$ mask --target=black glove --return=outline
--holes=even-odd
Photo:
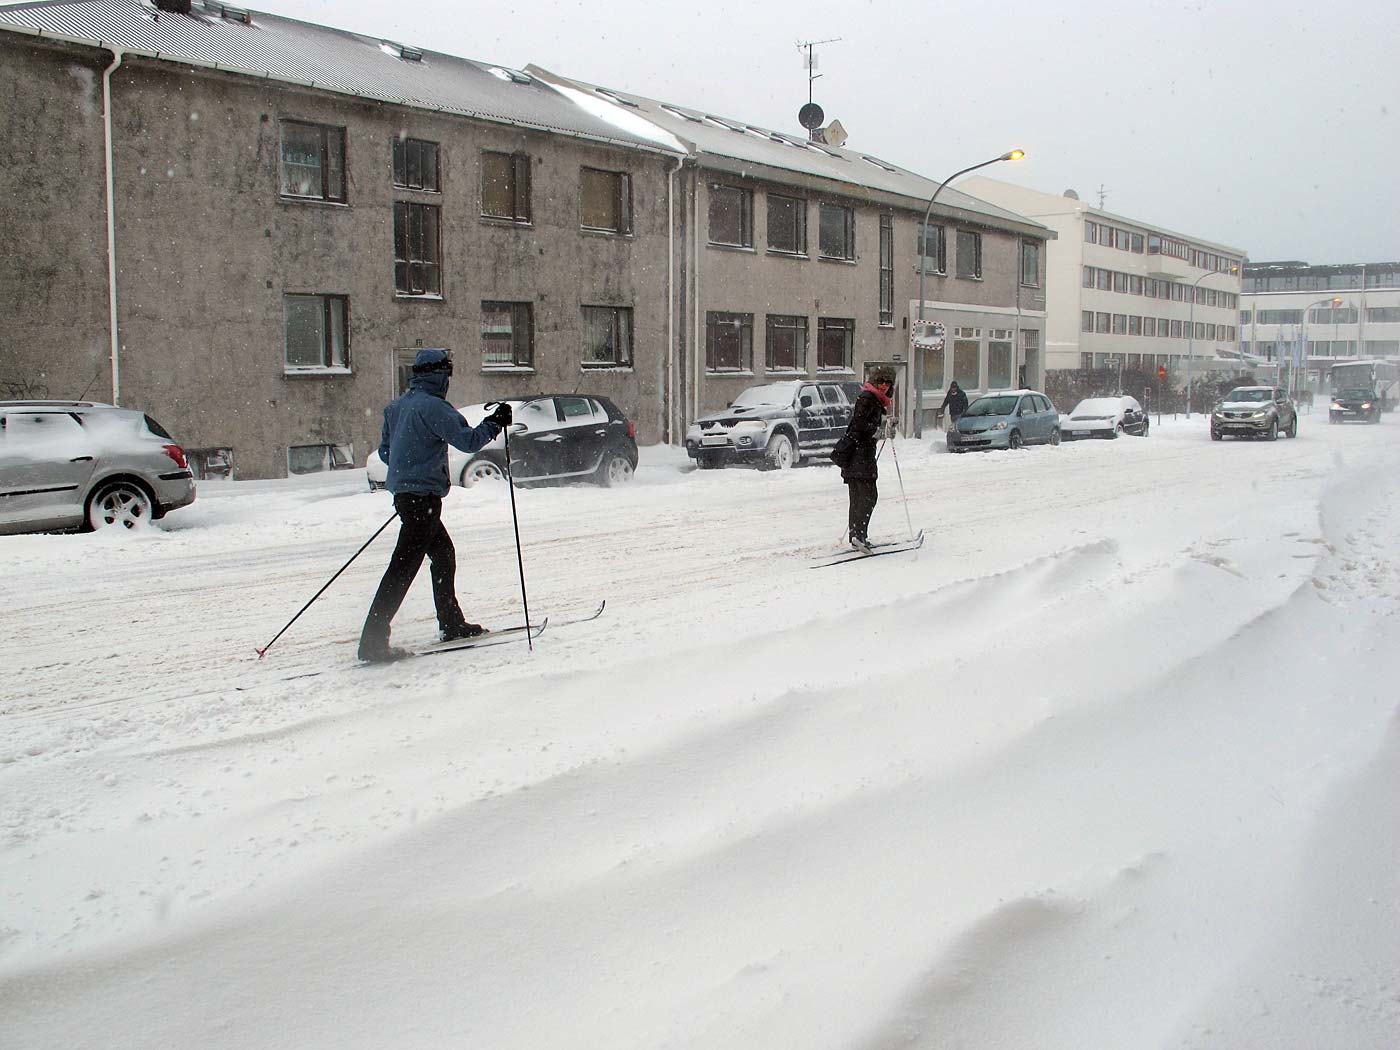
[[[499,403],[495,409],[486,417],[487,421],[494,423],[503,430],[507,427],[511,425],[513,418],[512,410],[509,404],[505,403]]]

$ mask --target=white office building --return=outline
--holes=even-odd
[[[1240,370],[1238,316],[1244,250],[1092,207],[1068,190],[1064,195],[1046,193],[976,175],[957,184],[968,193],[1049,226],[1059,237],[1048,242],[1046,371],[1118,367],[1151,373],[1164,366],[1174,387],[1186,385],[1189,359],[1197,380],[1212,372],[1231,373]]]
[[[1400,363],[1400,262],[1311,265],[1301,261],[1248,263],[1244,269],[1240,311],[1241,349],[1252,358],[1271,365],[1303,364],[1295,387],[1300,391],[1329,391],[1328,376],[1332,365],[1346,359],[1382,359]]]

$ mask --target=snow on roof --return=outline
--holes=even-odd
[[[658,130],[631,126],[561,96],[560,91],[524,73],[413,46],[205,0],[194,0],[189,15],[159,10],[144,0],[34,0],[0,7],[0,30],[107,48],[160,59],[272,79],[373,100],[594,139],[649,150],[667,149]]]

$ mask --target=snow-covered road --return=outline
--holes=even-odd
[[[840,541],[846,492],[831,468],[691,473],[675,449],[646,449],[636,482],[623,490],[555,489],[517,493],[532,613],[561,618],[609,601],[602,620],[544,634],[532,655],[514,644],[372,669],[354,664],[354,641],[394,533],[375,543],[260,662],[254,653],[390,514],[388,496],[364,492],[362,472],[287,482],[204,484],[197,503],[143,534],[0,538],[5,630],[0,633],[0,1047],[725,1048],[1394,1048],[1400,1041],[1400,417],[1376,427],[1329,427],[1309,415],[1295,441],[1210,443],[1201,420],[1165,420],[1150,437],[962,457],[912,441],[897,447],[910,522],[930,535],[922,552],[813,572],[807,562]],[[509,500],[500,485],[450,495],[445,517],[459,549],[458,590],[469,617],[500,627],[521,619]],[[435,629],[425,571],[394,626],[397,643],[427,642]],[[874,535],[907,532],[893,460],[886,451]]]

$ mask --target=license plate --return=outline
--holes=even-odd
[[[707,446],[725,445],[728,444],[728,437],[721,435],[705,436],[701,438],[701,444]]]

